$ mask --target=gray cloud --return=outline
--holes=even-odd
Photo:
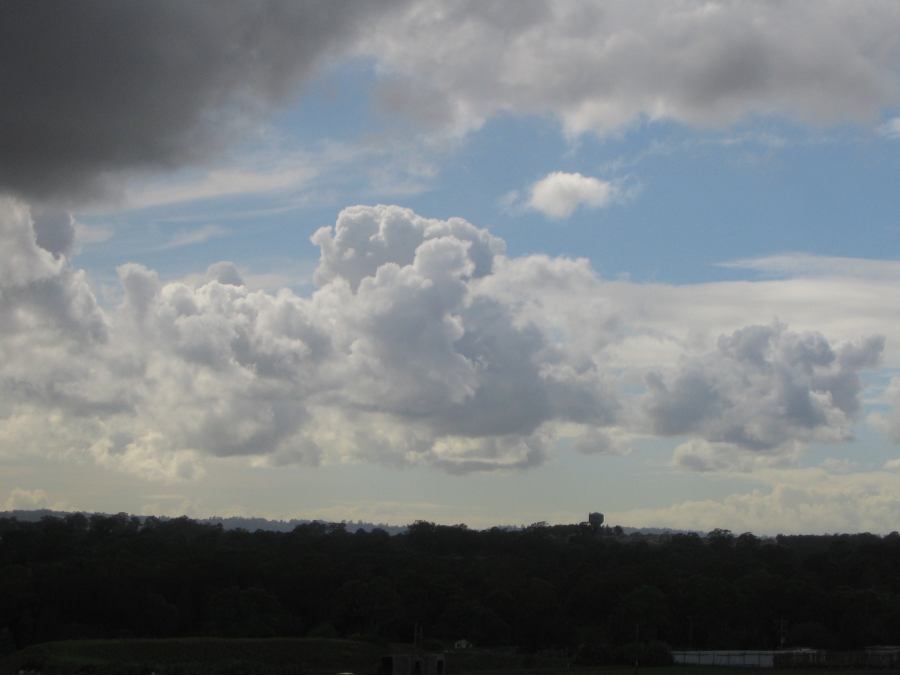
[[[505,0],[459,2],[383,0],[373,2],[258,0],[222,4],[211,0],[193,1],[58,3],[38,0],[6,2],[0,9],[0,89],[6,103],[0,110],[0,189],[48,202],[102,195],[130,172],[165,170],[207,161],[236,138],[251,138],[255,123],[298,92],[302,83],[318,66],[357,56],[375,61],[380,80],[378,95],[394,116],[408,116],[440,135],[470,132],[497,114],[553,115],[569,133],[611,133],[643,120],[672,120],[692,125],[727,125],[755,115],[778,115],[810,123],[870,122],[900,99],[900,6],[887,0],[871,0],[863,13],[852,3],[825,0],[813,4],[799,0],[778,3],[688,2],[665,4],[641,0],[571,3]]]
[[[56,209],[39,209],[32,212],[36,242],[38,246],[57,256],[66,255],[70,252],[75,241],[75,220],[68,212]]]
[[[848,343],[835,350],[821,334],[790,332],[782,323],[768,326],[749,326],[719,338],[715,351],[687,359],[675,373],[667,378],[655,372],[647,376],[648,393],[644,409],[654,433],[666,436],[689,435],[712,443],[727,444],[743,450],[771,453],[795,443],[813,440],[848,440],[852,434],[852,426],[860,407],[860,369],[873,367],[878,361],[884,346],[884,337],[872,337],[858,344]],[[702,460],[704,466],[710,465],[710,445],[705,445],[703,457],[695,451],[683,452],[680,463],[687,466]]]
[[[236,3],[166,0],[151,3],[98,1],[73,4],[40,0],[5,2],[0,10],[0,87],[5,103],[0,109],[0,187],[29,196],[44,198],[80,196],[101,191],[121,170],[166,169],[206,159],[249,122],[292,95],[311,69],[342,49],[371,14],[384,15],[388,2],[249,0]]]
[[[406,114],[432,130],[459,134],[476,128],[498,113],[555,115],[568,133],[611,133],[643,120],[671,120],[696,126],[727,125],[755,115],[778,115],[818,125],[844,121],[875,123],[881,110],[897,104],[900,93],[900,6],[889,0],[869,1],[862,12],[856,4],[832,0],[810,3],[799,0],[773,3],[701,2],[660,3],[647,0],[615,0],[611,2],[568,2],[501,0],[446,3],[437,0],[413,3],[391,30],[367,34],[359,50],[376,56],[384,69],[383,102],[396,114]]]

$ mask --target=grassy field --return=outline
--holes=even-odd
[[[897,671],[820,669],[779,669],[709,666],[674,666],[641,667],[637,673],[648,675],[791,675],[861,675],[861,673],[889,673],[893,674]],[[451,667],[448,672],[452,675],[463,675],[467,672],[479,675],[634,675],[635,671],[633,667],[613,666],[609,667],[572,667],[568,669],[552,668],[529,668],[525,669],[513,668],[483,670],[461,671]]]
[[[53,642],[32,646],[11,655],[0,663],[0,675],[13,675],[22,670],[36,670],[45,675],[68,675],[75,673],[102,675],[148,675],[153,672],[159,675],[228,675],[240,673],[250,675],[333,675],[340,670],[364,674],[373,672],[377,659],[387,651],[385,647],[369,643],[344,640],[310,639],[234,639],[197,638],[191,639],[133,640],[88,640]]]
[[[135,640],[91,640],[55,642],[36,645],[15,653],[0,662],[0,675],[16,675],[20,670],[37,671],[44,675],[222,675],[332,675],[345,670],[361,675],[372,675],[379,657],[390,651],[389,646],[357,641],[295,638],[273,639],[241,639],[195,638],[191,639]],[[447,654],[448,675],[633,675],[634,667],[615,667],[593,668],[571,667],[558,658],[473,651]],[[749,669],[711,666],[666,666],[639,670],[650,675],[740,675]],[[859,675],[859,671],[796,669],[750,669],[760,675]]]

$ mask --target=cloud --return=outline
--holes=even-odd
[[[254,1],[227,6],[204,0],[187,3],[170,0],[151,3],[74,6],[41,1],[5,6],[0,27],[0,88],[11,103],[0,110],[0,187],[31,197],[54,199],[95,195],[116,184],[120,172],[169,169],[208,160],[236,137],[246,138],[259,118],[292,96],[313,69],[342,52],[373,15],[389,21],[389,3]]]
[[[335,226],[320,228],[311,239],[321,249],[320,264],[315,276],[317,284],[322,285],[340,277],[356,289],[363,278],[374,275],[383,264],[391,262],[405,266],[413,262],[418,246],[426,240],[447,236],[469,243],[468,253],[474,265],[472,272],[477,278],[490,274],[496,256],[504,253],[505,243],[485,230],[477,228],[461,218],[452,218],[446,221],[423,218],[407,209],[386,206],[370,207],[348,207],[342,211]]]
[[[309,181],[316,173],[311,167],[282,167],[268,170],[218,169],[210,172],[197,179],[190,179],[179,182],[169,180],[163,183],[148,187],[132,188],[123,199],[127,207],[136,209],[239,195],[262,194],[300,187]]]
[[[884,345],[884,337],[873,337],[856,344],[845,344],[836,349],[820,334],[791,332],[782,323],[766,326],[749,326],[719,338],[714,351],[687,358],[676,372],[667,377],[655,372],[647,374],[648,396],[643,406],[653,432],[665,436],[693,436],[709,442],[699,453],[695,448],[676,453],[676,464],[705,470],[717,466],[710,458],[710,450],[721,444],[743,450],[770,453],[798,442],[814,440],[840,441],[852,438],[853,423],[860,409],[860,370],[877,365]]]
[[[51,509],[62,510],[66,508],[65,504],[59,501],[53,502],[45,491],[41,489],[28,490],[16,487],[13,488],[4,502],[0,503],[0,511],[26,510],[39,509]]]
[[[861,278],[882,279],[888,281],[900,281],[900,262],[893,260],[883,260],[860,258],[814,255],[802,253],[784,253],[775,255],[753,258],[741,259],[719,263],[719,267],[752,270],[773,276],[800,276],[804,277]]]
[[[683,437],[674,465],[711,471],[756,471],[792,463],[808,442],[849,440],[861,406],[861,372],[876,366],[884,343],[879,337],[858,339],[857,331],[900,335],[880,303],[882,279],[864,280],[845,303],[823,279],[675,287],[603,281],[586,260],[533,255],[507,258],[503,240],[460,218],[430,219],[396,206],[352,206],[311,237],[321,254],[310,294],[256,289],[233,263],[222,261],[197,274],[166,283],[151,269],[132,263],[120,266],[121,303],[101,308],[83,272],[73,268],[57,239],[40,247],[36,222],[26,204],[0,200],[0,240],[7,261],[0,273],[0,452],[88,458],[104,466],[164,480],[187,480],[201,475],[210,457],[236,457],[255,465],[365,461],[395,466],[426,464],[452,473],[532,468],[563,446],[594,455],[626,452],[632,439],[643,436]],[[800,323],[824,323],[829,335],[780,323],[748,324],[750,319],[776,311]]]
[[[0,276],[0,335],[21,335],[32,333],[27,339],[38,341],[43,330],[50,333],[48,339],[56,339],[56,330],[88,340],[104,338],[105,323],[83,272],[71,269],[65,256],[73,241],[72,220],[67,214],[39,212],[35,221],[26,205],[0,196],[0,250],[3,256]]]
[[[880,133],[890,139],[900,139],[900,117],[895,117],[882,124],[878,129]]]
[[[715,472],[728,474],[739,473],[750,473],[768,468],[781,468],[795,466],[804,449],[803,444],[796,441],[785,443],[770,449],[749,451],[736,444],[727,442],[710,442],[703,439],[694,439],[676,446],[672,456],[672,467],[677,469],[701,472]]]
[[[218,225],[210,224],[193,230],[182,231],[175,234],[159,247],[160,249],[165,250],[194,245],[206,242],[211,239],[221,237],[228,234],[228,230]]]
[[[50,409],[60,416],[59,438],[28,444],[61,454],[77,447],[100,464],[166,480],[188,479],[203,471],[204,457],[241,457],[268,464],[361,460],[400,465],[426,463],[454,472],[521,468],[540,464],[557,435],[574,436],[612,423],[617,403],[601,372],[590,363],[569,363],[567,354],[512,306],[479,290],[480,280],[492,276],[504,242],[461,219],[429,220],[399,207],[349,207],[312,238],[323,251],[312,296],[301,297],[286,289],[273,293],[251,290],[233,264],[222,262],[190,280],[164,283],[154,271],[133,263],[119,267],[122,304],[100,313],[105,337],[85,344],[80,358],[73,360],[60,344],[40,358],[41,372],[0,367],[0,400],[5,401],[7,431],[25,436]],[[66,276],[69,263],[32,244],[21,274]],[[22,240],[35,236],[25,207],[10,202]]]
[[[884,398],[887,405],[887,411],[873,413],[872,420],[891,441],[896,444],[900,444],[900,377],[892,377],[889,382],[884,393]],[[893,465],[887,466],[884,468],[894,468]]]
[[[749,491],[729,495],[719,499],[689,500],[658,508],[643,508],[606,514],[608,519],[626,525],[663,527],[707,531],[717,528],[726,528],[736,532],[752,531],[759,534],[826,533],[866,531],[880,533],[894,532],[900,512],[900,476],[896,473],[880,471],[833,473],[818,468],[796,469],[780,469],[755,473],[755,480],[762,485]]]
[[[595,209],[607,206],[617,198],[618,189],[606,181],[576,173],[568,173],[556,171],[549,174],[532,185],[530,191],[530,196],[527,203],[528,207],[552,219],[564,219],[570,217],[578,207]]]
[[[862,14],[843,2],[728,3],[692,1],[660,7],[650,1],[562,4],[547,0],[444,3],[400,0],[361,3],[258,0],[226,6],[208,0],[75,8],[39,0],[5,8],[0,37],[0,87],[14,103],[0,109],[0,190],[52,203],[106,196],[133,175],[207,164],[238,139],[262,138],[261,121],[298,94],[305,80],[318,69],[357,57],[371,61],[378,80],[377,97],[390,111],[389,120],[414,119],[435,139],[468,133],[499,114],[553,116],[568,135],[616,133],[645,121],[668,120],[695,126],[720,127],[771,114],[814,124],[873,123],[884,110],[898,104],[899,8],[888,0],[874,0]],[[164,186],[131,195],[136,204],[169,203],[242,191],[261,192],[306,178],[238,171],[212,173],[194,184]],[[422,182],[390,174],[374,179],[400,190],[419,190]],[[881,130],[891,136],[892,119]]]
[[[865,13],[850,4],[832,0],[811,5],[800,0],[776,3],[685,2],[661,4],[648,1],[558,3],[547,0],[445,3],[435,1],[414,3],[392,22],[392,30],[366,32],[358,47],[361,54],[374,55],[380,68],[382,101],[393,113],[410,117],[428,130],[458,135],[478,128],[488,119],[499,114],[553,115],[568,134],[612,134],[644,121],[672,121],[699,127],[723,127],[755,117],[773,115],[818,125],[846,122],[873,124],[882,111],[899,103],[900,40],[897,36],[900,8],[888,0],[867,3]]]

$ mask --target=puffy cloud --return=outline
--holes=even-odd
[[[566,219],[579,207],[598,208],[606,206],[617,197],[617,189],[609,183],[593,177],[585,176],[579,173],[568,173],[556,171],[549,174],[532,185],[528,202],[528,207],[554,219]]]
[[[122,170],[169,168],[206,159],[263,113],[292,95],[315,66],[341,52],[373,15],[389,21],[389,2],[294,2],[278,0],[254,0],[226,6],[212,1],[92,4],[79,7],[41,0],[4,6],[0,23],[0,87],[9,103],[0,109],[0,187],[35,197],[81,196],[100,190]]]
[[[222,284],[238,286],[245,285],[244,279],[236,265],[232,262],[228,261],[220,261],[210,266],[206,272],[206,281],[216,281]]]
[[[78,360],[59,347],[40,360],[29,358],[14,374],[9,363],[0,373],[6,385],[7,429],[30,429],[48,407],[71,425],[51,446],[59,452],[78,447],[101,464],[173,481],[198,475],[206,456],[244,456],[261,463],[340,461],[353,458],[399,464],[426,462],[454,472],[531,466],[541,461],[557,435],[576,437],[612,423],[618,410],[615,394],[595,362],[575,361],[517,306],[491,294],[483,281],[496,274],[504,242],[461,219],[431,220],[396,206],[346,208],[331,228],[322,228],[313,238],[323,251],[314,294],[303,298],[286,289],[275,293],[248,289],[233,263],[219,262],[189,282],[163,282],[154,271],[132,262],[119,267],[122,303],[104,312],[95,306],[105,337],[86,343]],[[73,277],[66,258],[37,247],[35,229],[25,207],[11,202],[14,217],[5,220],[25,254],[15,282]],[[32,392],[28,405],[11,405],[23,385]],[[32,303],[41,295],[32,288],[26,294]]]
[[[373,207],[357,206],[344,209],[339,215],[335,227],[323,227],[313,235],[312,242],[321,248],[320,264],[314,276],[319,286],[340,277],[355,289],[364,277],[373,276],[384,263],[393,263],[403,266],[412,263],[418,247],[424,240],[447,236],[470,243],[468,254],[474,264],[473,275],[480,277],[490,274],[495,257],[505,251],[505,243],[485,230],[477,228],[461,218],[454,218],[444,221],[424,218],[407,209],[396,206],[379,206]]]
[[[42,249],[35,220],[23,204],[8,199],[0,204],[0,235],[9,264],[0,268],[0,392],[0,447],[2,451],[86,456],[105,466],[171,481],[200,476],[209,457],[242,457],[254,464],[372,461],[394,465],[429,464],[451,472],[534,467],[562,445],[593,454],[621,453],[639,435],[686,436],[675,456],[676,466],[706,470],[758,470],[791,462],[810,440],[848,440],[860,405],[860,371],[874,366],[884,345],[880,338],[837,344],[814,332],[791,332],[783,324],[743,326],[753,302],[736,315],[714,311],[716,294],[709,289],[680,289],[602,281],[586,260],[530,256],[506,258],[502,240],[462,219],[434,220],[394,206],[350,207],[312,237],[322,252],[313,293],[302,296],[287,289],[271,292],[249,288],[234,263],[222,262],[184,280],[164,282],[154,270],[132,263],[120,266],[121,302],[101,310],[82,272],[72,269],[59,241]],[[766,289],[757,304],[770,313],[769,293]],[[718,298],[731,312],[734,293]],[[707,292],[711,302],[698,304],[696,294]],[[698,305],[712,315],[689,316]],[[744,298],[753,296],[746,284],[738,289]],[[711,350],[709,337],[724,332]]]
[[[56,209],[33,211],[33,224],[37,246],[57,256],[69,254],[74,243],[76,234],[75,221],[70,213]]]
[[[883,349],[884,339],[876,336],[857,344],[844,344],[836,351],[821,334],[790,332],[782,323],[766,326],[749,326],[719,338],[716,350],[686,360],[669,378],[654,372],[647,376],[649,391],[644,407],[653,432],[663,435],[691,435],[716,444],[727,444],[743,450],[771,452],[793,443],[814,440],[849,440],[860,405],[860,370],[876,365]],[[716,465],[710,461],[710,445],[699,451],[691,449],[676,454],[676,462],[683,466],[706,469]]]
[[[445,3],[435,0],[411,4],[390,30],[368,32],[359,48],[362,53],[375,55],[382,73],[382,98],[387,105],[433,129],[458,133],[474,129],[498,113],[554,115],[569,134],[614,132],[642,120],[671,120],[696,126],[727,125],[752,116],[778,115],[816,124],[876,121],[880,110],[897,104],[900,93],[900,40],[897,36],[900,8],[888,0],[867,3],[865,12],[839,0],[811,4],[797,0],[777,3],[685,2],[661,4],[647,0],[563,3],[548,0]]]
[[[26,342],[40,342],[43,336],[59,337],[58,330],[86,340],[103,339],[106,324],[82,271],[72,270],[63,254],[71,246],[73,233],[71,219],[67,216],[40,214],[38,220],[34,220],[27,206],[16,200],[0,197],[0,250],[3,254],[0,275],[0,334],[21,335],[27,332]]]

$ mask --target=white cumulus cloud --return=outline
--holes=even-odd
[[[686,469],[755,471],[792,462],[809,442],[850,440],[861,407],[862,371],[876,367],[884,342],[879,336],[860,339],[846,328],[900,334],[872,297],[882,278],[866,279],[845,306],[823,281],[789,280],[740,285],[714,284],[683,288],[603,281],[587,261],[536,255],[507,258],[503,241],[464,219],[430,220],[398,206],[352,206],[312,237],[321,254],[313,292],[253,290],[233,263],[221,262],[179,281],[164,282],[155,271],[131,262],[120,267],[121,304],[103,309],[97,302],[85,274],[70,265],[64,217],[39,225],[25,204],[7,199],[0,202],[0,239],[4,264],[0,276],[0,453],[91,459],[101,465],[168,481],[202,476],[210,457],[236,457],[253,464],[368,461],[391,465],[427,464],[453,473],[532,467],[564,445],[588,454],[626,453],[635,437],[654,435],[679,439],[674,463]],[[827,333],[770,322],[773,310],[804,325],[821,321]]]
[[[610,183],[594,177],[585,176],[580,173],[569,173],[557,171],[549,174],[532,185],[527,206],[553,219],[564,219],[569,217],[580,207],[595,209],[607,206],[618,197],[618,189]]]

